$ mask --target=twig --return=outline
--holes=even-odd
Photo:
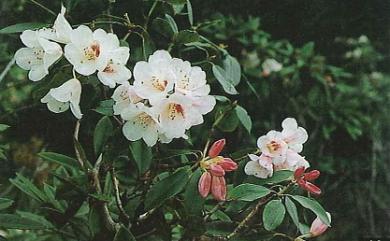
[[[53,11],[40,3],[35,0],[28,0],[31,2],[40,7],[49,13],[54,16],[57,16],[57,14]]]
[[[144,27],[145,31],[148,27],[148,24],[151,16],[153,12],[156,7],[158,2],[160,1],[156,0],[153,4],[150,10],[149,11],[145,21]]]
[[[82,168],[83,166],[84,168],[84,163],[82,159],[81,155],[77,147],[76,146],[75,144],[74,146],[75,152],[77,160]],[[74,141],[75,139],[78,143],[79,130],[80,126],[80,120],[77,120],[74,131]]]
[[[111,172],[112,182],[114,187],[115,195],[116,202],[118,210],[119,210],[121,215],[125,220],[128,225],[130,222],[130,218],[129,216],[124,209],[122,203],[120,196],[119,187],[119,183],[115,175],[115,172],[114,167]]]
[[[211,215],[217,211],[218,211],[218,210],[224,203],[225,202],[220,202],[216,205],[215,206],[211,211],[210,209],[210,211],[204,218],[205,223],[208,219],[209,219]]]
[[[0,83],[3,80],[11,68],[15,63],[15,58],[12,58],[6,66],[0,75]]]

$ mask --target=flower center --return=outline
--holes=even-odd
[[[170,103],[168,109],[169,114],[168,114],[170,119],[173,120],[179,115],[181,115],[183,119],[184,117],[184,111],[183,107],[179,104],[174,103]]]
[[[160,91],[164,91],[168,83],[168,81],[166,80],[162,80],[162,81],[155,76],[152,76],[152,86]]]
[[[115,71],[112,64],[108,64],[107,66],[103,71],[103,72],[108,73],[114,73]]]
[[[144,112],[143,112],[137,116],[137,120],[140,125],[141,125],[143,129],[145,129],[154,122],[153,118],[151,116]],[[135,124],[135,122],[132,123]]]
[[[275,152],[281,148],[281,145],[275,141],[271,141],[271,142],[267,144],[267,146],[268,150],[272,153],[273,152]]]
[[[204,159],[200,161],[200,167],[204,169],[209,169],[210,167],[210,166],[218,164],[219,162],[223,160],[223,157],[219,156],[209,159]]]
[[[84,49],[84,53],[85,57],[89,60],[94,60],[99,57],[100,53],[100,44],[96,41],[94,41],[91,45],[85,48]]]

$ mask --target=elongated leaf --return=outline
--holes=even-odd
[[[11,229],[32,230],[47,229],[51,228],[51,226],[47,226],[47,223],[38,221],[36,219],[32,219],[27,217],[22,217],[18,215],[12,214],[0,214],[0,227],[7,229]]]
[[[149,169],[152,162],[153,156],[151,148],[146,145],[143,141],[138,141],[131,143],[130,148],[131,153],[136,164],[138,168],[140,174],[144,173]]]
[[[193,42],[197,42],[199,39],[199,34],[197,32],[188,30],[183,30],[178,33],[175,39],[175,41],[179,43],[186,44]]]
[[[54,227],[52,223],[48,221],[45,217],[29,212],[20,211],[16,211],[16,212],[20,217],[34,221],[38,222],[44,226],[49,228]]]
[[[283,221],[285,214],[286,211],[284,206],[281,201],[282,200],[273,200],[266,204],[264,208],[263,214],[263,218],[264,228],[269,231],[276,229]]]
[[[61,165],[68,168],[73,169],[77,168],[79,165],[77,161],[73,158],[57,153],[51,152],[42,152],[37,155],[43,159],[43,160]]]
[[[235,188],[230,191],[229,195],[229,199],[232,199],[246,201],[253,201],[257,199],[261,198],[269,194],[270,190],[262,186],[246,183],[235,187]]]
[[[24,31],[25,30],[33,30],[49,26],[49,24],[43,23],[33,23],[29,22],[31,23],[20,23],[9,26],[4,28],[0,30],[0,34],[5,34],[20,33]]]
[[[98,107],[97,108],[93,110],[101,114],[108,116],[113,116],[113,110],[114,100],[110,99],[111,100],[105,100],[100,102]]]
[[[0,210],[6,209],[7,208],[11,206],[12,205],[14,201],[10,199],[4,198],[0,198]]]
[[[10,127],[10,126],[4,124],[0,124],[0,132],[4,131]]]
[[[111,121],[109,117],[105,116],[104,117],[100,119],[95,128],[94,133],[94,146],[95,154],[99,154],[102,153],[103,148],[110,136],[112,135],[113,131],[113,126]]]
[[[217,65],[213,65],[212,68],[213,73],[215,77],[221,85],[226,93],[233,95],[239,94],[238,93],[233,84],[226,78],[226,74],[225,70],[221,67]]]
[[[191,179],[186,187],[184,194],[184,206],[187,212],[188,213],[194,215],[200,215],[201,211],[202,211],[205,200],[205,199],[201,197],[198,191],[198,184],[200,177],[202,173],[200,169],[198,169],[191,175]]]
[[[187,6],[188,18],[191,26],[193,26],[194,22],[193,15],[192,5],[190,1],[191,0],[187,0],[187,4],[186,4]]]
[[[165,14],[165,16],[170,26],[170,27],[175,34],[176,34],[180,31],[178,31],[178,27],[175,21],[169,14]]]
[[[121,226],[115,236],[113,240],[114,241],[136,241],[135,237],[133,235],[127,228],[122,225]]]
[[[230,83],[234,86],[238,85],[240,83],[241,75],[241,68],[239,63],[237,60],[237,59],[230,55],[227,55],[224,60],[223,63],[224,69],[226,73],[226,77]]]
[[[18,173],[14,179],[10,179],[10,182],[19,189],[26,194],[34,199],[39,202],[45,202],[47,199],[46,195],[39,189],[29,180],[20,174]]]
[[[312,211],[318,216],[323,223],[329,226],[330,226],[330,221],[324,209],[316,200],[302,196],[296,195],[292,196],[292,198],[298,202],[304,207],[311,210]]]
[[[297,209],[297,208],[294,202],[288,197],[286,197],[285,200],[285,204],[287,211],[289,214],[295,225],[296,225],[298,229],[300,225]]]
[[[184,167],[179,169],[171,175],[161,180],[151,187],[149,191],[146,196],[145,203],[145,209],[148,210],[162,205],[164,201],[174,196],[183,190],[187,183],[189,179],[189,171],[187,167]]]
[[[237,115],[240,121],[247,131],[250,133],[252,128],[252,121],[246,110],[242,107],[238,105],[235,109]]]

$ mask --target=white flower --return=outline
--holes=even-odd
[[[255,176],[259,178],[267,178],[272,176],[273,175],[273,171],[272,158],[265,155],[261,155],[260,157],[252,154],[248,155],[251,160],[246,165],[244,169],[244,170],[247,175],[251,175]]]
[[[129,58],[129,48],[125,47],[119,47],[107,53],[106,57],[102,56],[105,61],[100,61],[100,66],[98,66],[98,71],[97,75],[99,80],[105,85],[109,86],[111,88],[115,87],[116,83],[121,84],[126,83],[131,77],[131,71],[125,66]]]
[[[190,99],[182,95],[178,94],[172,94],[169,98],[162,100],[160,104],[156,107],[159,112],[159,118],[162,130],[165,135],[168,139],[173,138],[179,138],[185,136],[185,131],[193,125],[199,124],[200,120],[203,121],[202,115],[196,111],[192,108],[192,104]]]
[[[121,115],[126,122],[123,127],[122,130],[125,136],[129,140],[134,141],[138,140],[142,138],[148,146],[152,146],[156,144],[159,134],[159,126],[156,113],[153,107],[146,107],[141,103],[135,104],[137,105],[130,106],[123,111]]]
[[[283,66],[283,65],[279,63],[279,62],[274,59],[266,59],[262,64],[263,74],[267,76],[273,72],[277,72],[281,70]]]
[[[149,100],[152,105],[159,103],[163,99],[167,97],[168,93],[172,91],[175,81],[175,75],[172,69],[171,61],[172,59],[170,55],[167,51],[163,50],[158,50],[149,57],[148,62],[143,61],[137,62],[134,68],[134,84],[137,94],[141,97]]]
[[[287,118],[283,120],[282,125],[283,130],[282,131],[282,137],[284,141],[288,144],[289,149],[290,149],[298,153],[302,151],[303,147],[303,144],[307,141],[308,137],[308,135],[306,131],[303,127],[298,127],[297,121],[293,118]]]
[[[62,5],[61,10],[56,19],[52,28],[44,28],[40,30],[39,29],[39,33],[42,37],[61,43],[66,44],[70,42],[71,40],[72,27],[66,19],[65,16],[66,8]]]
[[[60,86],[56,88],[51,89],[46,96],[44,96],[41,100],[42,103],[47,103],[48,109],[55,113],[60,113],[66,111],[69,107],[74,115],[77,119],[81,119],[82,115],[79,105],[80,101],[81,93],[81,83],[76,79],[74,78],[69,80]]]
[[[34,81],[38,81],[45,77],[49,72],[49,67],[57,61],[62,55],[62,50],[59,44],[49,41],[39,36],[38,31],[27,30],[22,33],[20,37],[26,48],[22,48],[18,50],[15,54],[15,59],[17,64],[22,68],[26,70],[30,70],[28,76],[30,80]]]
[[[113,107],[114,113],[115,115],[119,115],[127,108],[143,100],[135,93],[134,86],[131,85],[127,82],[116,88],[112,96],[112,98],[115,102],[114,106]]]
[[[283,140],[283,138],[282,133],[277,131],[272,130],[267,133],[267,134],[262,136],[257,140],[257,144],[262,153],[272,158],[274,164],[279,164],[285,161],[285,158],[288,147],[287,143]]]
[[[75,71],[85,76],[91,75],[100,67],[104,69],[107,65],[111,51],[119,48],[119,41],[116,35],[110,33],[106,33],[103,29],[98,29],[93,32],[89,27],[82,25],[76,29],[72,31],[71,38],[71,42],[65,46],[65,56],[68,60],[74,67]]]

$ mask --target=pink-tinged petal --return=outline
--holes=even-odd
[[[211,192],[214,198],[219,201],[225,201],[226,197],[226,182],[224,177],[222,176],[212,176],[212,179]]]
[[[294,173],[294,176],[295,180],[300,180],[298,179],[302,178],[302,176],[305,170],[305,167],[302,166],[302,167],[297,168]]]
[[[198,190],[200,194],[203,198],[207,197],[210,192],[211,186],[211,177],[210,173],[206,172],[204,172],[200,178],[198,184]]]
[[[311,181],[317,179],[320,175],[320,171],[316,170],[313,170],[309,172],[304,174],[304,179],[308,181]]]
[[[222,150],[224,147],[226,143],[226,141],[225,139],[221,139],[217,141],[213,143],[213,144],[210,148],[209,153],[208,151],[208,156],[211,158],[213,158],[219,155]]]
[[[220,165],[216,164],[212,165],[211,164],[209,171],[213,176],[223,176],[225,175],[225,171]]]
[[[315,195],[320,195],[322,191],[321,190],[320,188],[313,184],[309,182],[307,182],[305,183],[305,187],[304,189],[311,193]]]
[[[236,170],[238,168],[238,164],[231,159],[229,158],[224,158],[223,160],[218,163],[218,165],[222,167],[225,171],[229,172],[230,171]]]
[[[269,170],[273,169],[273,158],[270,157],[264,154],[261,154],[258,161],[259,161],[259,164],[266,169]]]
[[[322,235],[328,228],[329,227],[325,224],[317,217],[313,222],[310,229],[311,237],[316,237]],[[331,220],[331,216],[327,211],[327,213],[329,220]]]

